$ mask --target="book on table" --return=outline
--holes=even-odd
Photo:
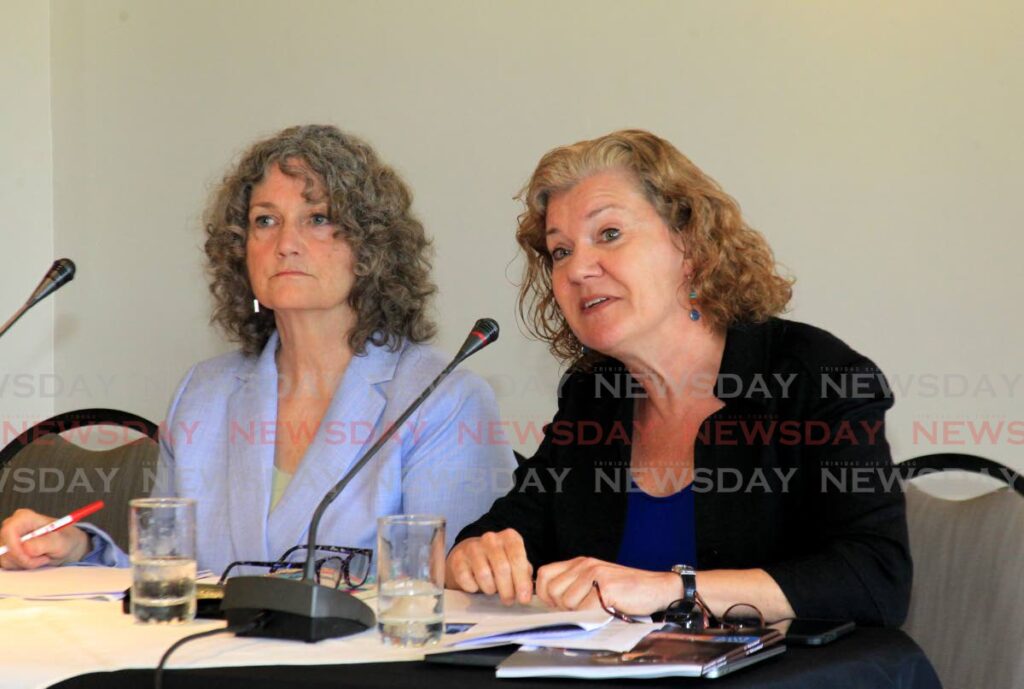
[[[565,648],[536,648],[524,647],[510,656],[498,666],[497,676],[507,678],[540,676],[586,678],[645,678],[671,676],[716,677],[784,652],[782,633],[774,629],[761,629],[738,632],[707,631],[703,632],[674,631],[670,628],[650,633],[631,650],[626,652],[584,651]]]

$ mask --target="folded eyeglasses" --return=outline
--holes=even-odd
[[[341,588],[342,584],[349,589],[357,589],[365,584],[369,576],[373,553],[371,549],[324,545],[314,545],[314,551],[316,580],[318,584],[331,588]],[[305,562],[304,552],[294,559],[293,554],[307,550],[307,545],[297,545],[290,548],[276,561],[234,561],[226,567],[218,582],[223,585],[233,570],[239,567],[259,567],[268,569],[268,574],[275,574],[281,576],[300,576]]]
[[[698,592],[693,602],[689,603],[682,599],[674,601],[663,612],[663,621],[687,631],[714,630],[737,632],[764,628],[766,624],[764,616],[756,606],[745,603],[738,603],[727,608],[720,619],[714,616]],[[616,619],[629,623],[638,623],[643,621],[620,611],[606,604],[597,581],[593,581],[593,586],[602,609]],[[735,621],[729,621],[729,617],[742,608],[753,612],[753,616],[743,616],[737,615]]]

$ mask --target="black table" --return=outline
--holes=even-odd
[[[619,687],[700,687],[776,689],[941,689],[941,684],[923,651],[902,631],[887,629],[862,628],[832,644],[815,648],[790,647],[785,653],[718,679],[672,678],[594,682],[568,679],[496,679],[492,669],[439,665],[422,662],[323,666],[287,666],[169,670],[164,675],[164,689],[213,686],[225,689],[263,689],[360,687],[386,689],[423,689],[437,687],[469,687],[510,689],[579,686],[587,685],[604,689]],[[128,670],[82,675],[56,684],[51,689],[133,689],[152,686],[152,670]]]

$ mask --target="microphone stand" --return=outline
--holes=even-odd
[[[73,279],[76,268],[74,263],[70,259],[65,258],[56,260],[29,298],[0,329],[1,338],[28,310],[51,293]]]
[[[33,304],[26,302],[17,311],[0,329],[0,338],[8,331]]]
[[[379,451],[401,426],[461,362],[480,349],[498,338],[498,324],[491,319],[480,319],[455,357],[409,407],[391,424],[374,444],[324,496],[313,515],[308,532],[307,550],[302,579],[296,580],[264,576],[244,576],[231,578],[226,582],[221,607],[230,626],[246,625],[258,615],[269,612],[260,626],[242,635],[248,636],[291,639],[311,642],[358,633],[377,623],[373,610],[364,602],[347,592],[322,586],[315,582],[315,550],[317,530],[327,508],[356,475]]]

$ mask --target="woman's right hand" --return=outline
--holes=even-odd
[[[524,543],[520,534],[512,528],[497,532],[488,532],[479,537],[470,538],[460,542],[449,553],[446,563],[446,581],[450,587],[457,587],[469,593],[481,592],[490,595],[498,593],[503,604],[510,605],[517,601],[522,604],[529,604],[533,594],[533,567],[527,559]]]
[[[54,521],[53,517],[45,516],[31,510],[22,508],[17,510],[0,524],[0,545],[6,545],[9,551],[0,557],[0,569],[33,569],[46,565],[59,565],[80,560],[89,552],[89,536],[79,528],[72,526],[32,539],[24,543],[20,542],[22,536]]]

